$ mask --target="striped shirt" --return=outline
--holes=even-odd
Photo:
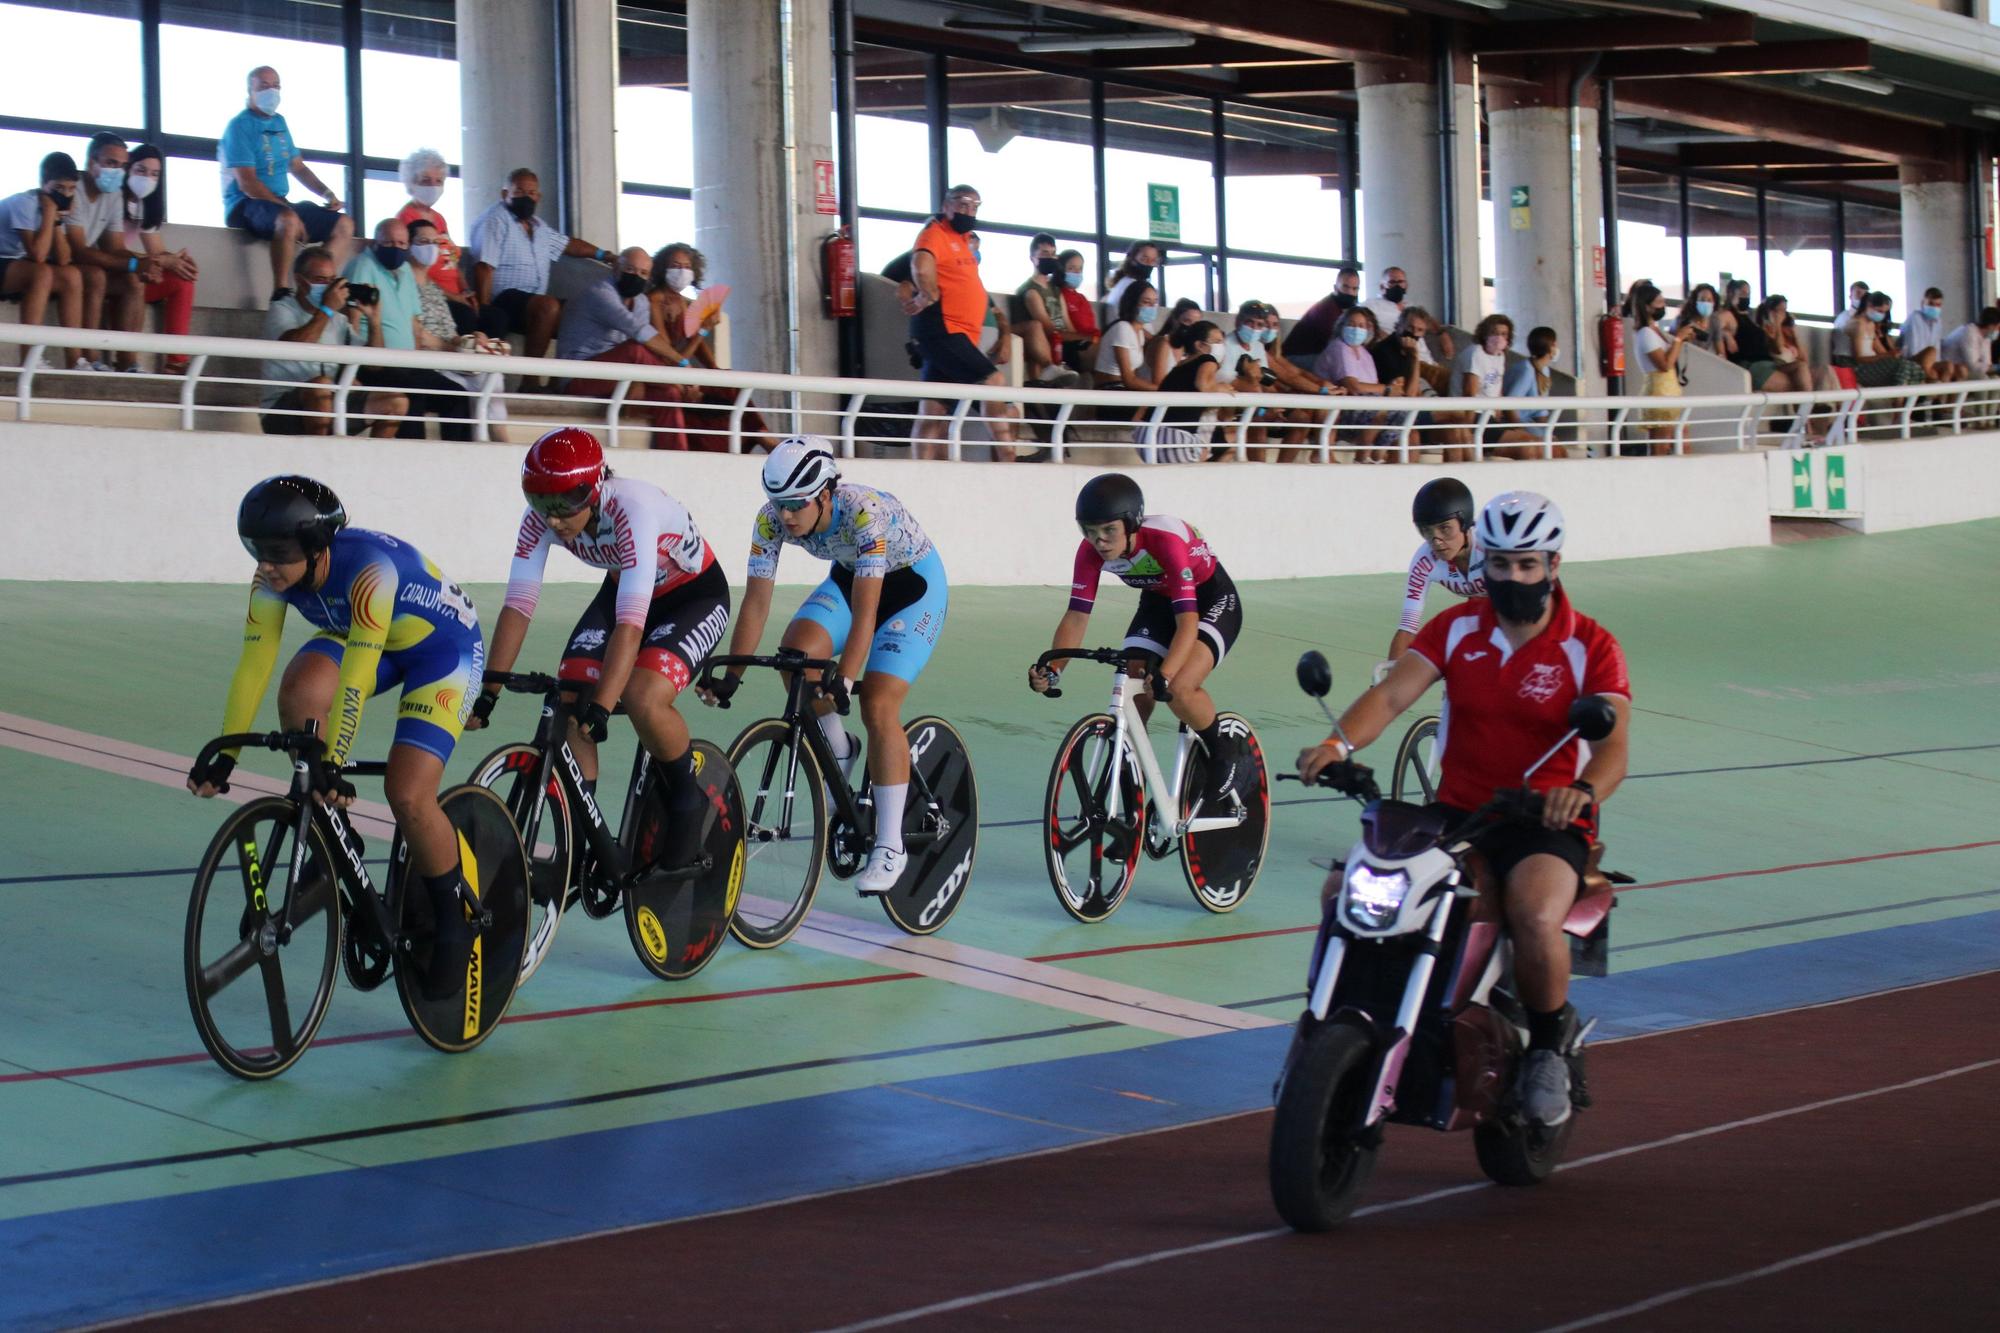
[[[536,217],[531,219],[532,229],[525,229],[503,203],[496,203],[474,220],[465,253],[470,263],[485,263],[493,269],[492,292],[496,294],[513,289],[538,295],[547,291],[551,265],[563,255],[571,239]]]

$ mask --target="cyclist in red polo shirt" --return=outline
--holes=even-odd
[[[1565,734],[1569,707],[1579,696],[1604,695],[1617,713],[1616,729],[1594,748],[1578,741],[1548,761],[1529,782],[1546,800],[1542,826],[1496,825],[1477,842],[1500,881],[1514,952],[1516,991],[1528,1014],[1531,1039],[1522,1074],[1522,1106],[1529,1119],[1554,1127],[1570,1115],[1568,1068],[1560,1053],[1576,1023],[1568,1001],[1569,953],[1561,927],[1580,886],[1598,806],[1615,791],[1627,772],[1630,688],[1622,650],[1611,633],[1572,607],[1558,578],[1565,527],[1560,510],[1544,496],[1518,490],[1497,496],[1480,513],[1475,541],[1483,552],[1487,596],[1448,609],[1427,623],[1385,680],[1349,705],[1329,740],[1299,755],[1299,776],[1310,783],[1322,769],[1374,740],[1442,675],[1446,685],[1439,737],[1440,805],[1461,812],[1477,809],[1501,790],[1521,786],[1522,774]]]

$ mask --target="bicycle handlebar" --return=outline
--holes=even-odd
[[[1122,648],[1052,649],[1043,653],[1036,659],[1035,666],[1046,669],[1051,662],[1058,660],[1080,660],[1122,668],[1133,658],[1133,649]],[[1171,703],[1173,696],[1158,668],[1149,668],[1149,682],[1156,700],[1163,703]],[[1051,700],[1063,697],[1060,688],[1052,686],[1043,692]]]
[[[703,664],[703,677],[711,677],[718,669],[732,666],[749,667],[765,667],[782,671],[819,670],[824,673],[836,673],[840,664],[833,659],[811,658],[798,651],[781,649],[778,653],[768,655],[748,654],[737,655],[723,654],[710,656]]]
[[[504,691],[519,693],[548,694],[555,691],[566,683],[547,673],[486,671],[483,675],[483,684],[501,686]]]

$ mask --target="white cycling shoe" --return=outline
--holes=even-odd
[[[908,862],[907,852],[877,844],[873,849],[866,865],[855,881],[857,892],[864,896],[879,896],[891,892],[901,879]]]

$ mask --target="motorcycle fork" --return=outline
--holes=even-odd
[[[1452,916],[1457,900],[1447,892],[1435,906],[1424,932],[1425,943],[1412,963],[1387,1047],[1380,1060],[1363,1127],[1371,1128],[1377,1125],[1395,1108],[1397,1088],[1436,965],[1438,953]]]

